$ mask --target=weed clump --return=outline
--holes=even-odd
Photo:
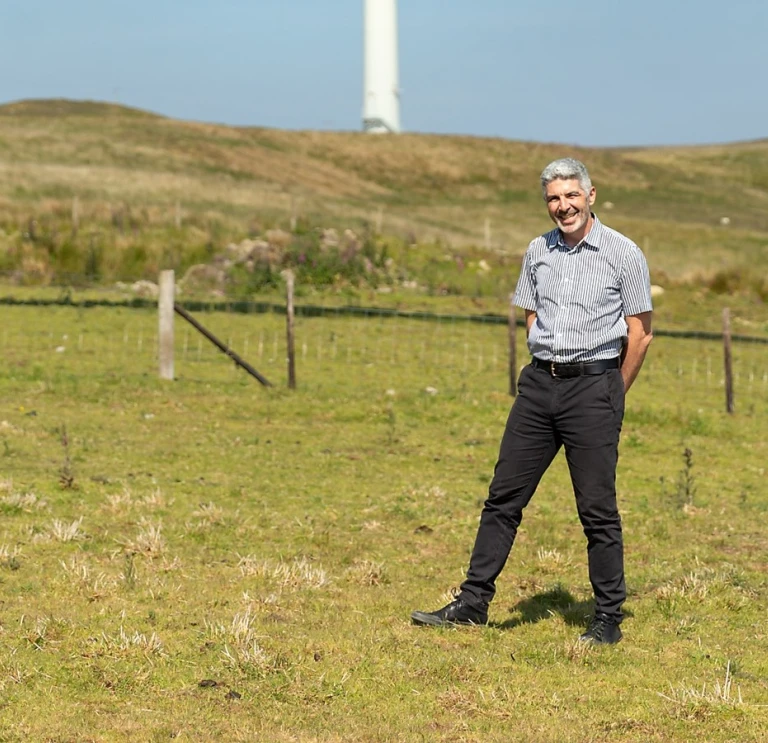
[[[692,507],[694,504],[694,498],[697,488],[696,483],[696,479],[693,473],[693,453],[691,449],[686,447],[682,453],[683,461],[683,466],[679,472],[677,482],[675,498],[677,506],[680,508]]]

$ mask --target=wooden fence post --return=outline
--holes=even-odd
[[[159,311],[159,370],[161,379],[174,380],[174,304],[175,274],[173,270],[165,270],[160,272],[158,305]]]
[[[729,308],[723,308],[723,336],[724,358],[724,370],[726,401],[726,411],[731,415],[734,411],[734,397],[733,382],[732,359],[731,337],[730,316]]]
[[[509,363],[509,394],[514,397],[517,395],[517,386],[516,382],[517,378],[516,329],[516,313],[515,306],[513,302],[513,295],[510,295],[509,301],[508,320]]]
[[[286,283],[286,322],[287,344],[288,386],[291,390],[296,388],[295,357],[294,332],[294,275],[292,271],[286,269],[283,273]]]

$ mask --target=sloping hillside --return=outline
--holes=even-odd
[[[706,147],[638,149],[582,149],[569,146],[466,137],[425,135],[373,136],[355,133],[278,131],[178,121],[116,105],[66,101],[26,101],[0,106],[0,203],[6,231],[44,210],[67,212],[75,196],[82,214],[103,215],[117,203],[144,209],[150,218],[166,218],[178,201],[186,214],[197,214],[247,228],[250,219],[294,215],[341,226],[358,224],[362,220],[380,220],[384,231],[410,234],[420,241],[439,239],[455,245],[491,243],[493,248],[519,255],[532,235],[548,227],[538,190],[537,177],[546,162],[561,155],[574,155],[588,163],[598,190],[598,210],[607,222],[631,235],[644,248],[656,269],[674,277],[727,267],[768,265],[768,140]]]

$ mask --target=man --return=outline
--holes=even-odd
[[[487,608],[495,593],[495,583],[506,562],[522,518],[522,512],[560,447],[564,447],[580,519],[587,539],[589,575],[595,598],[595,614],[581,640],[597,644],[612,644],[621,640],[622,605],[626,597],[621,523],[616,500],[615,477],[625,394],[638,374],[651,341],[652,308],[648,268],[641,250],[623,235],[603,225],[591,210],[597,195],[584,164],[569,157],[551,162],[540,175],[546,208],[557,228],[532,241],[525,255],[513,302],[525,310],[529,350],[534,358],[520,375],[517,397],[508,418],[494,474],[482,513],[467,575],[455,600],[436,612],[413,611],[412,620],[417,625],[487,624]]]

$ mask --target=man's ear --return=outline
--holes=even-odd
[[[594,205],[596,198],[596,190],[594,186],[590,189],[590,190],[588,194],[588,202],[590,206]]]

